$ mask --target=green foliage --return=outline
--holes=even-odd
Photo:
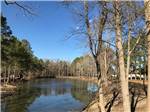
[[[13,33],[12,32],[10,28],[7,24],[7,20],[6,17],[4,17],[1,13],[1,35],[9,36]]]
[[[13,73],[14,71],[18,73],[20,73],[20,75],[26,74],[27,75],[30,70],[30,72],[35,71],[41,71],[43,68],[43,61],[38,59],[37,57],[33,55],[33,53],[31,49],[30,43],[26,40],[25,39],[21,40],[17,39],[17,37],[11,35],[11,31],[9,26],[7,25],[7,21],[5,17],[1,16],[1,24],[2,22],[1,29],[2,30],[1,37],[1,51],[2,69],[2,74],[5,71],[4,68],[6,69],[7,72],[11,72],[11,74],[5,73],[4,75],[8,77],[10,77],[7,75],[19,75]],[[10,69],[12,70],[8,70],[8,67],[12,68]]]
[[[147,44],[146,37],[143,35],[140,40],[138,44],[135,46],[137,40],[137,36],[136,38],[131,38],[131,42],[130,45],[131,49],[129,50],[133,49],[134,45],[135,47],[132,53],[131,54],[131,61],[130,68],[134,69],[131,71],[146,72],[146,66],[147,62],[146,64],[147,58]],[[127,62],[127,51],[128,47],[127,40],[124,44],[125,58],[125,62]]]
[[[73,60],[72,64],[75,64],[83,60],[84,57],[82,56],[80,57],[78,57]]]
[[[14,36],[9,32],[11,31],[9,26],[7,25],[7,21],[5,17],[1,16],[2,22],[1,31],[3,28],[3,31],[1,35],[1,50],[2,68],[2,78],[4,78],[4,83],[6,80],[10,80],[6,82],[12,82],[10,81],[13,80],[12,77],[19,77],[27,79],[29,78],[40,77],[53,77],[57,75],[64,75],[71,74],[69,70],[69,63],[65,61],[59,61],[53,62],[55,61],[45,60],[39,59],[33,54],[31,46],[28,40],[22,39],[24,40],[20,40],[16,37]],[[8,29],[4,28],[7,27]]]

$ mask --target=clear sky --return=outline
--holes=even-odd
[[[33,51],[36,56],[40,58],[47,59],[56,59],[69,60],[73,60],[75,57],[83,55],[87,50],[85,50],[84,45],[82,46],[80,41],[74,38],[67,40],[65,40],[65,38],[68,34],[71,28],[76,28],[77,26],[74,21],[72,14],[66,9],[68,8],[64,8],[61,2],[25,2],[22,4],[28,5],[34,9],[34,12],[38,15],[36,16],[32,16],[28,14],[27,15],[20,9],[16,6],[12,5],[8,5],[8,6],[3,3],[2,4],[2,9],[1,9],[3,14],[7,19],[8,24],[11,28],[13,32],[13,35],[17,36],[20,39],[27,39],[30,43]]]

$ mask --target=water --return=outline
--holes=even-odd
[[[2,98],[1,107],[2,112],[80,112],[91,100],[94,96],[97,89],[97,87],[95,84],[88,82],[76,80],[58,79],[37,79],[35,80],[29,81],[26,83],[20,86],[20,87],[17,91],[13,96],[5,97],[7,98]]]

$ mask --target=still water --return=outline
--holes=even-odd
[[[16,91],[14,95],[4,98],[2,98],[1,105],[1,111],[4,112],[79,112],[91,101],[94,96],[97,89],[97,86],[94,84],[90,82],[88,82],[77,80],[57,79],[35,79],[37,80],[32,80],[27,82],[27,83],[20,85],[20,88]]]

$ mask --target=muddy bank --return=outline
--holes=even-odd
[[[17,88],[17,86],[8,84],[2,84],[1,83],[0,88],[1,97],[5,97],[9,96],[13,94]]]

